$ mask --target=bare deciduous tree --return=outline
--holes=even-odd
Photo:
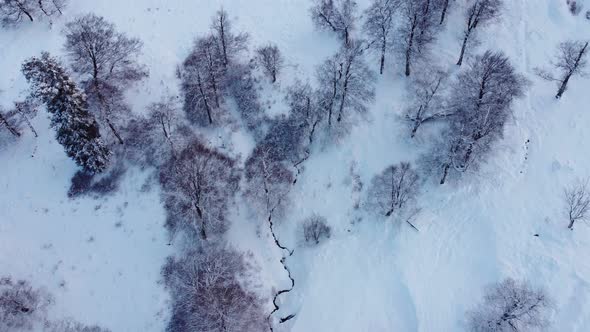
[[[184,108],[188,118],[192,122],[202,125],[218,123],[220,119],[218,115],[222,101],[222,97],[221,93],[225,85],[225,70],[221,53],[219,53],[216,47],[216,42],[213,36],[202,37],[196,40],[195,47],[183,64],[182,70],[180,75],[182,80],[182,87],[185,98]]]
[[[282,154],[277,148],[267,142],[263,141],[259,143],[245,163],[245,174],[246,186],[244,193],[246,198],[257,212],[268,218],[270,222],[275,215],[281,215],[288,204],[288,197],[294,178],[293,167],[281,158]]]
[[[426,71],[419,73],[413,81],[412,89],[413,101],[410,107],[405,110],[406,118],[412,123],[411,138],[415,137],[417,131],[422,124],[446,118],[453,115],[452,111],[447,109],[446,101],[447,79],[448,74],[442,70],[429,68]]]
[[[331,229],[327,222],[326,218],[322,216],[314,214],[303,221],[303,236],[304,240],[307,245],[317,245],[325,239],[329,239],[331,235]]]
[[[216,14],[212,19],[211,28],[214,34],[214,39],[217,43],[218,53],[221,57],[223,66],[226,67],[233,62],[233,60],[246,50],[249,37],[247,33],[241,33],[235,34],[233,31],[233,23],[228,16],[228,13],[223,9],[218,10]]]
[[[387,167],[383,172],[377,175],[372,179],[368,194],[367,208],[378,213],[388,217],[394,214],[398,214],[406,205],[416,197],[419,188],[418,180],[419,178],[417,173],[408,162],[403,162],[399,164]]]
[[[339,38],[343,40],[345,45],[349,45],[357,18],[357,3],[353,0],[314,0],[314,4],[310,10],[312,19],[316,27],[332,31],[338,34]]]
[[[168,162],[160,171],[160,180],[163,190],[163,198],[168,211],[173,214],[168,218],[168,226],[173,231],[182,226],[190,232],[198,232],[203,240],[207,240],[209,236],[222,234],[227,228],[226,212],[238,188],[239,175],[234,160],[219,152],[206,147],[198,139],[187,144],[186,148]]]
[[[547,316],[552,306],[551,301],[542,289],[533,289],[526,281],[520,282],[508,278],[500,283],[490,286],[486,292],[483,303],[475,310],[468,313],[469,326],[471,331],[478,332],[514,332],[537,331],[546,328],[549,324]]]
[[[94,14],[88,14],[68,23],[64,31],[66,39],[65,48],[73,69],[81,78],[91,104],[99,111],[100,117],[106,124],[119,142],[123,144],[123,140],[114,123],[115,119],[130,111],[123,101],[123,92],[133,83],[147,76],[147,71],[144,66],[140,65],[137,60],[143,46],[139,39],[128,37],[124,34],[116,31],[115,26],[101,17]]]
[[[380,62],[380,74],[383,74],[385,63],[386,54],[390,51],[393,43],[393,38],[392,33],[394,26],[394,17],[397,10],[400,5],[400,0],[373,0],[372,4],[365,12],[366,19],[363,28],[364,31],[371,43],[372,48],[379,52]]]
[[[556,76],[547,70],[536,68],[535,70],[537,74],[544,79],[550,81],[554,81],[558,83],[558,91],[555,98],[559,99],[567,89],[567,85],[572,76],[580,75],[585,77],[586,73],[584,70],[587,65],[587,58],[589,42],[575,41],[561,42],[558,48],[558,52],[555,59],[552,64],[559,72]]]
[[[400,52],[405,63],[405,75],[410,77],[412,65],[419,59],[426,56],[428,52],[429,47],[435,39],[437,29],[435,21],[435,12],[431,5],[430,0],[403,0],[401,10],[401,23],[397,34],[398,43],[401,45]]]
[[[192,133],[180,112],[179,106],[175,98],[166,98],[161,101],[154,103],[148,106],[148,113],[146,117],[135,117],[130,120],[124,131],[125,135],[125,151],[127,155],[127,160],[134,162],[141,166],[149,165],[159,167],[170,159],[177,151],[182,150],[184,140],[190,140]]]
[[[271,78],[271,82],[275,83],[280,72],[283,67],[284,63],[284,59],[278,47],[274,44],[268,44],[268,45],[261,47],[256,50],[256,59],[258,63],[264,70],[267,75]]]
[[[463,40],[460,54],[457,65],[462,65],[463,60],[468,44],[476,41],[476,37],[477,28],[488,24],[500,15],[500,11],[503,4],[502,0],[471,0],[471,4],[468,8],[465,14],[465,21],[466,25],[463,32]]]
[[[449,171],[465,172],[471,165],[476,166],[491,148],[493,142],[502,136],[505,124],[512,112],[511,105],[513,100],[523,95],[527,82],[514,68],[507,57],[501,52],[486,51],[483,55],[477,57],[469,63],[469,67],[458,75],[451,94],[450,108],[454,115],[450,118],[449,128],[441,135],[443,146],[435,145],[433,154],[441,153],[437,159],[442,168],[443,174],[440,183],[444,184]]]
[[[187,252],[179,259],[169,259],[163,270],[164,279],[172,294],[173,303],[172,316],[168,324],[167,331],[182,332],[204,331],[219,332],[262,331],[267,328],[264,312],[263,301],[257,294],[247,288],[247,280],[251,278],[252,270],[247,261],[247,257],[231,248],[225,248],[221,244],[216,246],[204,245],[200,249]]]
[[[564,190],[564,198],[566,210],[568,216],[569,222],[568,228],[572,230],[575,222],[588,220],[588,213],[590,210],[590,193],[588,190],[588,180],[579,181]]]
[[[319,106],[327,113],[327,121],[328,127],[332,126],[334,116],[337,116],[337,122],[341,122],[346,115],[350,113],[354,113],[365,114],[368,108],[368,103],[372,101],[375,95],[374,88],[375,76],[366,63],[363,56],[366,46],[361,42],[352,40],[348,47],[343,48],[335,55],[326,60],[317,70],[316,76],[319,82],[318,97]]]

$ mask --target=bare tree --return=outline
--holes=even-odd
[[[193,136],[192,132],[185,122],[175,98],[166,98],[158,102],[149,105],[147,109],[148,113],[145,117],[135,117],[130,120],[124,131],[125,135],[125,149],[127,156],[127,160],[134,162],[142,166],[149,165],[159,167],[175,155],[177,151],[182,150],[185,140],[190,140]]]
[[[261,47],[256,50],[256,59],[259,65],[261,65],[267,75],[271,78],[271,82],[275,83],[277,79],[277,76],[280,72],[284,64],[284,59],[278,47],[274,44],[268,44],[268,45]]]
[[[337,122],[341,122],[346,115],[351,112],[362,114],[367,112],[367,104],[373,100],[375,95],[374,88],[375,76],[366,63],[363,56],[366,47],[362,42],[356,41],[350,41],[349,47],[342,48],[337,54],[327,59],[317,70],[316,77],[319,82],[318,97],[319,106],[327,113],[327,119],[328,127],[332,126],[334,115],[336,118]]]
[[[435,39],[436,33],[437,32],[434,13],[435,13],[431,5],[431,0],[403,0],[401,7],[401,23],[398,32],[398,41],[401,46],[400,51],[405,63],[405,75],[410,77],[412,65],[420,58],[425,57],[428,53],[429,47]]]
[[[355,23],[357,18],[357,3],[353,0],[314,0],[314,4],[310,10],[312,20],[317,28],[328,30],[335,32],[344,42],[347,47],[351,40],[351,35],[355,27]]]
[[[407,204],[415,198],[418,192],[419,186],[418,182],[419,178],[417,173],[408,162],[403,162],[399,164],[387,167],[383,172],[377,175],[372,179],[368,194],[367,208],[378,213],[388,217],[394,214],[398,214]]]
[[[491,22],[501,14],[500,12],[503,4],[503,0],[470,0],[471,4],[468,8],[465,14],[465,21],[466,25],[463,32],[463,40],[460,55],[457,64],[459,66],[462,64],[466,49],[470,42],[475,42],[477,37],[476,34],[478,27],[483,26]]]
[[[303,220],[303,236],[304,240],[307,245],[317,245],[326,239],[329,239],[331,235],[331,229],[327,222],[326,218],[319,215],[315,214]]]
[[[555,98],[559,99],[567,89],[567,85],[572,76],[580,75],[585,77],[586,73],[584,70],[587,65],[588,41],[584,42],[580,41],[568,41],[560,43],[558,48],[558,52],[555,59],[552,64],[559,73],[555,75],[548,71],[543,69],[535,69],[537,74],[544,79],[550,81],[554,81],[558,83],[558,91]]]
[[[178,154],[177,158],[173,158],[160,170],[160,180],[163,190],[163,198],[168,211],[172,214],[168,219],[168,225],[173,231],[182,226],[189,231],[199,233],[203,240],[207,240],[209,236],[222,234],[227,228],[226,214],[230,203],[238,188],[239,174],[234,160],[216,151],[206,147],[196,139],[188,144],[186,148]]]
[[[450,120],[449,127],[442,135],[442,145],[435,145],[433,154],[441,153],[437,159],[443,169],[443,174],[440,184],[444,183],[450,170],[461,173],[466,171],[472,164],[475,168],[489,150],[493,143],[502,136],[505,124],[512,113],[511,105],[514,99],[522,96],[528,83],[514,68],[507,57],[501,52],[486,51],[483,55],[476,57],[469,65],[467,69],[459,74],[453,86],[450,102],[450,108],[454,115]]]
[[[124,34],[116,31],[115,26],[101,17],[94,14],[88,14],[68,23],[64,31],[66,39],[65,48],[73,69],[81,78],[87,94],[90,98],[91,106],[99,110],[100,117],[107,125],[120,144],[125,143],[115,126],[114,119],[130,111],[123,101],[123,92],[133,83],[147,76],[147,71],[137,60],[143,46],[139,39],[128,37]]]
[[[188,252],[179,259],[170,259],[163,269],[164,278],[167,286],[171,291],[173,303],[172,316],[168,324],[167,331],[182,332],[202,331],[221,332],[264,331],[266,327],[263,303],[262,299],[255,293],[247,288],[249,284],[244,282],[251,278],[252,270],[247,261],[247,257],[233,249],[221,245],[216,246],[206,245],[197,250]]]
[[[588,179],[583,181],[579,181],[564,190],[564,198],[566,210],[569,220],[568,228],[572,230],[575,222],[588,220],[588,213],[590,210],[590,193],[588,190]]]
[[[385,63],[386,54],[390,51],[393,43],[393,38],[392,33],[394,26],[394,17],[397,10],[400,5],[400,0],[373,0],[372,4],[365,12],[366,19],[363,28],[364,31],[371,43],[373,49],[378,50],[380,58],[380,74],[383,74]]]
[[[509,278],[500,283],[490,286],[487,290],[484,298],[484,302],[475,310],[468,313],[469,326],[471,331],[478,332],[513,332],[538,331],[550,326],[547,317],[552,306],[552,302],[542,289],[534,289],[525,281],[519,282]]]
[[[22,280],[14,281],[9,277],[2,277],[0,280],[0,331],[13,331],[30,330],[45,319],[47,307],[52,301],[51,296],[42,290],[33,288],[28,281]]]
[[[225,71],[222,54],[217,51],[215,38],[212,36],[209,36],[197,39],[194,49],[184,62],[180,76],[182,80],[182,87],[185,98],[184,108],[188,118],[190,121],[201,125],[212,124],[219,122],[219,116],[214,116],[215,114],[219,115],[222,98],[221,93],[225,86]]]
[[[212,19],[211,28],[214,34],[214,38],[224,67],[226,67],[233,62],[233,60],[246,50],[249,37],[247,33],[241,33],[235,34],[233,31],[233,23],[228,16],[228,14],[222,7]]]
[[[290,121],[304,129],[304,135],[306,135],[308,139],[307,146],[309,147],[313,143],[316,130],[323,118],[323,112],[317,104],[316,94],[308,83],[297,82],[289,88],[287,95],[287,102],[291,110],[290,117]]]
[[[50,17],[61,13],[67,2],[67,0],[0,0],[0,21],[3,26],[8,26],[15,25],[23,20],[28,20],[32,22],[43,15]]]
[[[452,111],[447,109],[446,101],[447,79],[448,74],[440,69],[433,68],[429,68],[425,71],[419,73],[413,81],[412,88],[412,93],[414,100],[409,107],[405,110],[406,118],[412,123],[411,138],[415,137],[417,131],[422,124],[439,120],[452,116]]]
[[[245,166],[245,174],[246,186],[244,193],[247,200],[252,206],[256,212],[268,218],[268,221],[272,221],[272,218],[283,213],[288,203],[288,196],[295,178],[293,167],[287,162],[281,158],[283,155],[279,149],[266,141],[260,142],[246,161]]]

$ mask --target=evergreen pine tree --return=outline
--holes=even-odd
[[[46,104],[48,112],[51,113],[51,126],[56,129],[56,137],[58,142],[64,146],[67,154],[71,158],[86,171],[92,173],[102,172],[108,166],[110,152],[102,142],[98,125],[93,116],[89,113],[85,94],[79,89],[56,58],[52,57],[47,53],[43,53],[40,58],[34,57],[27,60],[22,67],[22,71],[26,79],[32,86],[32,95]]]

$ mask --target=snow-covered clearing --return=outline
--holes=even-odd
[[[563,0],[507,0],[501,20],[482,32],[482,44],[476,50],[501,49],[532,83],[525,97],[514,104],[514,114],[503,139],[480,172],[443,186],[428,181],[418,201],[423,210],[416,221],[419,233],[405,225],[391,225],[352,207],[365,194],[352,191],[351,167],[366,188],[373,176],[395,161],[416,160],[426,144],[410,140],[407,128],[399,116],[404,107],[405,83],[399,66],[391,62],[384,76],[379,78],[376,98],[367,122],[359,123],[342,143],[313,153],[293,190],[293,201],[285,219],[277,222],[276,232],[282,243],[296,250],[286,261],[297,283],[292,292],[281,295],[279,316],[297,315],[274,330],[299,332],[392,331],[463,331],[465,312],[480,302],[485,285],[511,276],[544,287],[555,303],[551,331],[590,331],[590,225],[578,224],[573,232],[568,229],[562,201],[563,187],[578,178],[590,177],[590,159],[587,146],[590,141],[590,80],[574,78],[562,100],[553,99],[557,87],[534,76],[533,67],[546,65],[560,40],[590,38],[590,23],[583,15],[571,16]],[[71,201],[66,195],[75,166],[55,140],[43,112],[34,120],[40,135],[37,140],[28,133],[17,143],[0,149],[0,274],[31,280],[33,284],[47,288],[56,298],[49,315],[56,319],[70,316],[84,323],[101,324],[114,332],[164,331],[168,314],[167,294],[160,282],[160,268],[173,251],[168,242],[157,186],[142,191],[146,175],[135,168],[128,171],[119,191],[106,199],[79,198]],[[24,94],[26,85],[19,68],[23,60],[44,50],[63,55],[61,29],[69,17],[93,11],[144,42],[143,59],[151,74],[127,96],[135,112],[143,112],[145,106],[179,87],[174,70],[187,54],[196,35],[207,31],[211,16],[221,5],[236,19],[236,28],[250,33],[252,46],[274,41],[287,57],[288,70],[281,80],[281,89],[297,78],[313,81],[314,67],[337,49],[338,42],[329,34],[315,31],[308,16],[308,0],[151,0],[131,1],[109,0],[72,0],[64,16],[57,19],[49,30],[46,24],[24,25],[14,30],[0,30],[0,104],[6,105]],[[260,277],[258,284],[270,303],[272,291],[289,287],[289,281],[279,262],[282,254],[272,241],[263,220],[254,220],[244,204],[238,204],[229,236],[237,248],[253,251]],[[461,11],[453,10],[432,54],[444,66],[453,67],[460,47]],[[333,229],[332,239],[316,248],[302,248],[299,242],[299,223],[312,212],[325,216]],[[266,91],[279,113],[285,107],[272,90]],[[250,144],[237,141],[234,145],[237,153],[247,154]],[[369,0],[361,0],[359,6],[365,8]]]

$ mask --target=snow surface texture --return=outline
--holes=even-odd
[[[575,77],[561,101],[553,98],[557,87],[534,76],[533,67],[546,65],[560,40],[590,38],[590,23],[583,15],[571,16],[563,0],[510,0],[506,4],[501,20],[481,33],[483,42],[474,53],[490,48],[503,50],[532,84],[525,98],[514,104],[515,115],[497,149],[479,173],[464,177],[460,182],[441,186],[429,183],[418,200],[424,209],[415,223],[420,231],[376,221],[352,207],[359,196],[353,191],[350,176],[351,165],[366,187],[372,177],[393,162],[416,159],[424,145],[408,140],[408,131],[399,118],[405,103],[405,82],[399,66],[391,62],[378,83],[377,98],[367,123],[360,123],[341,144],[312,155],[299,179],[289,215],[276,226],[279,238],[296,253],[286,260],[297,283],[293,291],[280,297],[279,318],[295,312],[296,316],[275,330],[302,332],[325,331],[465,331],[465,311],[480,303],[485,285],[509,277],[529,280],[535,285],[544,287],[555,303],[551,331],[590,331],[590,225],[577,224],[574,232],[568,230],[562,204],[562,188],[578,178],[590,176],[590,162],[587,152],[590,123],[590,80]],[[48,314],[55,320],[70,316],[86,324],[100,324],[115,331],[164,331],[169,308],[165,291],[159,282],[161,266],[173,250],[168,245],[157,188],[141,191],[146,175],[134,169],[127,173],[118,193],[105,199],[67,199],[66,192],[76,168],[54,139],[43,112],[35,121],[40,138],[27,134],[15,144],[0,149],[0,274],[31,280],[31,284],[49,289],[56,299]],[[146,105],[178,90],[174,70],[187,54],[196,35],[206,32],[213,12],[222,6],[237,20],[236,29],[249,32],[254,46],[275,41],[287,57],[288,74],[280,78],[282,89],[264,89],[272,112],[282,113],[285,108],[277,94],[295,77],[311,80],[314,66],[336,51],[338,43],[332,35],[315,31],[308,15],[308,0],[151,0],[131,1],[109,0],[72,0],[63,17],[57,18],[49,30],[48,23],[22,24],[17,30],[0,30],[0,104],[7,106],[24,93],[26,85],[19,71],[22,60],[46,50],[61,56],[64,37],[59,33],[67,19],[91,11],[115,23],[120,30],[144,41],[143,62],[150,68],[150,77],[127,94],[135,112],[142,112]],[[259,286],[270,301],[272,290],[288,287],[289,281],[278,261],[282,253],[274,246],[261,220],[250,219],[247,207],[239,205],[229,236],[238,248],[252,251],[260,270]],[[454,9],[433,53],[436,61],[452,68],[458,54],[463,13]],[[297,237],[301,221],[314,212],[325,216],[333,229],[332,238],[317,248],[302,248]],[[247,155],[252,143],[235,140],[233,152]]]

